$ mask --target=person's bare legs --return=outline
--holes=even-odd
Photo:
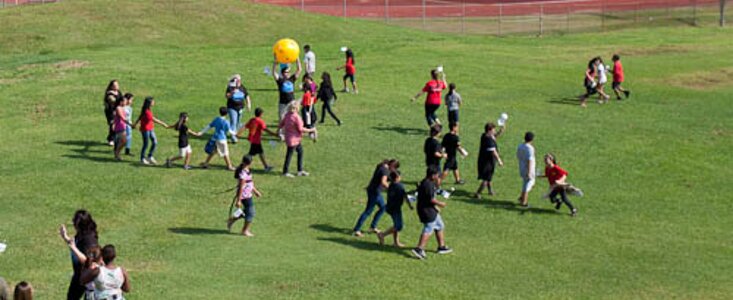
[[[402,248],[406,246],[400,242],[399,237],[399,232],[395,230],[393,234],[394,236],[394,241],[393,245],[398,248]]]
[[[266,159],[264,153],[260,153],[262,154],[259,154],[260,159],[265,169],[269,168],[269,166],[266,161]]]
[[[229,158],[229,156],[224,156],[223,158],[226,164],[228,169],[230,170],[234,170],[234,167],[233,167]]]
[[[424,250],[429,239],[431,234],[429,233],[422,233],[419,239],[419,241],[417,247],[417,248],[422,249]]]
[[[127,142],[126,137],[124,137],[120,139],[119,143],[114,145],[114,155],[115,159],[120,160],[121,160],[120,155],[122,149],[126,143]]]
[[[474,196],[475,198],[479,199],[481,198],[481,194],[483,191],[486,185],[486,181],[482,181]]]
[[[444,231],[442,230],[437,231],[436,229],[435,234],[439,247],[445,247]]]
[[[460,174],[459,170],[457,169],[453,171],[454,177],[456,182],[460,182],[461,181]]]
[[[255,235],[250,231],[252,223],[251,221],[245,221],[242,231],[242,235],[246,236],[247,237],[251,237]]]
[[[389,235],[393,233],[396,233],[396,231],[394,227],[391,227],[385,231],[377,233],[377,236],[379,240],[379,244],[382,245],[384,245],[384,238]]]
[[[186,167],[190,165],[191,153],[192,152],[187,152],[184,163]]]
[[[352,87],[355,94],[358,94],[358,90],[357,85],[355,81],[352,82]]]
[[[521,206],[526,206],[528,202],[528,193],[526,192],[521,192],[519,199],[519,202]]]
[[[207,158],[206,158],[204,163],[202,163],[202,167],[206,168],[208,167],[210,162],[214,155],[214,152],[210,153],[212,154],[208,154]]]

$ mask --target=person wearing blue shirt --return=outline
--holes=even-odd
[[[228,169],[232,171],[234,170],[229,155],[227,140],[227,132],[232,136],[237,135],[230,126],[230,122],[225,118],[228,113],[227,107],[220,107],[219,110],[220,116],[216,118],[201,131],[198,134],[200,135],[208,131],[212,128],[214,128],[214,133],[208,142],[205,148],[205,151],[208,155],[205,161],[201,166],[203,168],[208,168],[210,160],[211,160],[216,152],[221,157],[222,157],[226,163]]]

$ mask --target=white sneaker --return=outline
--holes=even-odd
[[[149,165],[150,163],[147,159],[143,158],[140,162],[144,165]]]
[[[297,174],[297,176],[309,176],[309,173],[305,171],[299,171]]]
[[[149,157],[148,160],[150,164],[156,165],[157,163],[157,161],[153,158],[155,157]]]
[[[286,173],[282,175],[285,177],[290,178],[296,177],[292,174],[290,173]]]

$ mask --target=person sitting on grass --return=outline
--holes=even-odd
[[[255,116],[248,121],[245,126],[241,128],[237,135],[240,138],[244,130],[249,130],[248,139],[250,143],[249,155],[253,157],[258,155],[264,167],[264,172],[270,172],[273,168],[267,164],[262,143],[262,133],[263,131],[273,136],[278,137],[278,134],[268,129],[265,121],[261,118],[263,113],[263,109],[258,107],[254,112]]]
[[[179,119],[171,128],[175,129],[179,134],[178,141],[179,155],[166,159],[166,167],[171,168],[172,162],[180,159],[184,159],[183,169],[187,170],[191,169],[190,165],[190,161],[192,153],[192,150],[189,143],[188,135],[191,134],[195,136],[201,136],[200,134],[189,129],[188,124],[188,114],[185,112],[180,112]]]
[[[247,237],[251,237],[255,235],[251,232],[251,227],[253,219],[255,216],[255,209],[253,199],[254,195],[258,198],[262,196],[261,192],[255,187],[250,166],[252,162],[252,157],[249,155],[245,155],[242,159],[242,161],[235,171],[235,177],[238,181],[236,210],[227,222],[227,228],[230,232],[232,226],[238,219],[243,218],[245,221],[241,234]]]
[[[209,167],[209,164],[214,155],[214,151],[215,149],[219,156],[223,158],[227,166],[227,169],[233,171],[234,169],[230,160],[227,139],[227,132],[231,135],[236,135],[236,133],[231,129],[230,124],[225,118],[227,116],[228,112],[226,107],[220,107],[219,112],[220,116],[213,119],[211,123],[209,124],[197,134],[199,136],[213,128],[215,132],[207,144],[205,149],[208,155],[204,163],[200,166],[205,169]]]
[[[405,190],[404,186],[401,182],[401,175],[399,171],[396,170],[391,172],[389,177],[391,183],[388,189],[388,198],[386,206],[386,212],[389,214],[393,221],[393,227],[391,227],[385,231],[377,233],[380,245],[384,245],[384,238],[393,233],[394,246],[398,248],[406,246],[400,242],[399,233],[403,228],[403,221],[401,208],[404,201],[407,197],[407,193]],[[409,201],[407,203],[411,211],[413,208]]]
[[[437,207],[445,207],[447,203],[437,200],[436,195],[437,185],[440,175],[439,170],[431,167],[427,169],[426,176],[421,182],[418,187],[417,212],[421,223],[423,223],[423,229],[417,246],[411,252],[419,259],[426,259],[426,252],[424,250],[431,235],[435,233],[438,244],[437,253],[442,254],[452,253],[452,249],[446,246],[444,234],[445,225]]]

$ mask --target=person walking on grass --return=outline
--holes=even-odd
[[[355,75],[356,70],[355,65],[354,53],[353,53],[352,49],[348,48],[345,52],[346,61],[344,65],[336,68],[338,70],[345,69],[345,74],[343,77],[343,88],[342,92],[349,93],[350,90],[347,86],[347,79],[349,79],[351,83],[352,89],[354,94],[358,94],[358,90]]]
[[[205,169],[208,168],[211,160],[216,152],[225,162],[228,170],[233,171],[234,169],[230,160],[227,139],[227,134],[233,136],[237,134],[232,129],[229,122],[225,118],[228,113],[228,109],[225,107],[220,107],[219,112],[220,116],[213,119],[205,128],[200,131],[197,135],[202,135],[207,132],[212,128],[214,129],[214,133],[208,142],[205,148],[205,151],[208,155],[205,161],[200,166]]]
[[[104,110],[106,119],[107,129],[108,134],[106,140],[109,145],[112,146],[114,145],[114,138],[115,134],[112,127],[112,123],[114,118],[114,112],[119,99],[123,99],[123,95],[119,88],[119,82],[115,79],[110,81],[105,91],[104,100]]]
[[[544,175],[548,179],[549,187],[549,197],[551,202],[555,205],[555,209],[559,210],[563,203],[569,208],[571,216],[577,216],[577,210],[569,200],[567,193],[567,189],[570,185],[566,181],[568,174],[568,172],[561,168],[557,163],[555,156],[549,153],[544,156],[544,160],[546,165]],[[560,199],[556,198],[560,195]]]
[[[623,67],[620,56],[618,54],[614,54],[612,58],[614,64],[612,69],[613,79],[612,87],[617,99],[617,100],[621,100],[620,94],[623,93],[627,99],[629,98],[631,93],[629,90],[626,90],[621,86],[624,81],[624,72]]]
[[[310,174],[303,169],[303,149],[301,143],[303,133],[316,133],[316,128],[305,128],[302,119],[298,114],[299,106],[297,102],[292,102],[289,107],[289,112],[284,116],[279,125],[279,129],[282,131],[287,148],[286,156],[282,175],[286,177],[295,177],[293,174],[289,173],[289,167],[293,152],[297,152],[297,165],[298,171],[297,176],[307,176]]]
[[[240,139],[245,129],[249,130],[248,139],[250,143],[249,155],[253,157],[258,155],[263,165],[265,172],[270,172],[273,168],[267,164],[262,143],[262,135],[263,131],[273,136],[278,137],[278,134],[268,129],[266,123],[261,117],[263,113],[262,109],[258,107],[254,111],[255,116],[248,121],[245,126],[241,128],[237,135]]]
[[[456,126],[456,130],[458,130],[459,120],[459,111],[462,104],[462,99],[460,95],[456,90],[456,86],[455,83],[449,83],[449,91],[445,97],[445,102],[448,111],[448,115],[449,127],[452,128],[454,123]]]
[[[134,95],[130,93],[126,93],[124,96],[125,100],[124,113],[125,111],[125,118],[129,121],[131,121],[133,117],[133,113]],[[132,138],[132,132],[133,132],[131,124],[127,125],[125,129],[126,136],[125,155],[131,156]]]
[[[136,128],[139,123],[140,125],[140,130],[143,141],[143,145],[141,150],[140,159],[141,163],[145,165],[155,165],[157,162],[153,155],[157,145],[157,138],[154,131],[154,123],[157,123],[165,127],[169,126],[162,121],[154,117],[152,110],[152,108],[155,104],[154,97],[148,96],[144,101],[139,118],[137,120],[131,127]],[[146,156],[146,150],[149,144],[152,146]]]
[[[417,246],[411,251],[417,258],[422,260],[427,258],[425,250],[428,240],[434,232],[438,243],[437,254],[443,254],[451,253],[453,250],[446,246],[444,233],[445,227],[444,223],[437,207],[444,208],[447,203],[439,201],[435,196],[440,175],[439,169],[429,167],[426,172],[426,177],[420,183],[418,187],[417,213],[421,223],[423,223],[423,228]]]
[[[316,69],[316,56],[314,52],[312,50],[310,45],[306,44],[303,48],[304,48],[304,61],[306,72],[306,74],[312,77],[316,76],[315,75]]]
[[[247,90],[242,84],[241,75],[235,74],[229,81],[225,95],[227,101],[227,105],[230,127],[233,131],[237,131],[241,126],[242,111],[246,107],[247,111],[251,110],[251,99]],[[237,143],[237,137],[232,135],[231,139],[232,143]]]
[[[323,124],[326,118],[326,112],[336,121],[338,126],[342,124],[341,120],[336,116],[332,110],[332,108],[337,98],[336,92],[334,91],[332,82],[330,74],[327,72],[323,72],[321,77],[322,81],[317,94],[317,98],[321,100],[322,104],[322,111],[320,123]]]
[[[599,104],[603,103],[607,103],[610,96],[605,93],[605,86],[607,82],[607,78],[608,68],[604,63],[601,57],[596,57],[597,63],[597,69],[598,83],[596,87],[597,91],[599,95],[599,101],[598,99]]]
[[[180,159],[184,159],[183,169],[187,170],[191,169],[190,163],[192,152],[192,148],[190,147],[188,135],[201,136],[200,134],[191,130],[188,126],[188,122],[189,118],[187,112],[181,112],[178,120],[171,128],[175,129],[178,133],[178,143],[179,153],[177,156],[171,157],[166,159],[166,167],[170,168],[173,162]]]
[[[279,67],[276,58],[273,62],[272,70],[272,74],[278,88],[279,97],[278,112],[278,122],[280,122],[288,111],[288,105],[296,99],[294,94],[296,86],[295,85],[298,78],[301,72],[301,66],[300,59],[296,60],[296,70],[295,74],[290,74],[290,68],[286,66],[284,67],[278,72]]]
[[[260,191],[254,185],[252,173],[250,167],[252,162],[252,158],[249,154],[242,157],[242,161],[235,171],[234,177],[238,181],[236,209],[231,217],[230,216],[227,222],[227,228],[230,232],[232,226],[238,219],[243,218],[245,221],[241,234],[247,237],[255,236],[251,231],[252,222],[255,216],[255,209],[253,199],[253,197],[261,197],[262,195]]]
[[[301,117],[304,121],[304,127],[311,129],[315,128],[317,119],[315,104],[317,100],[316,93],[317,89],[317,85],[313,81],[309,75],[304,75],[302,89],[304,93],[301,99]],[[311,132],[310,137],[315,140],[315,135]]]
[[[92,283],[94,288],[94,299],[117,299],[124,300],[123,293],[129,293],[131,289],[129,276],[125,268],[115,264],[116,254],[115,246],[110,244],[104,246],[101,250],[101,255],[102,261],[98,261],[82,273],[81,280],[82,284]]]
[[[127,143],[127,128],[133,124],[127,119],[125,111],[125,107],[126,101],[124,97],[116,100],[115,107],[114,115],[113,119],[112,128],[115,134],[114,139],[114,156],[115,160],[120,161],[122,160],[120,154],[123,148]]]
[[[441,183],[447,177],[449,172],[452,171],[455,179],[455,184],[460,185],[464,184],[466,182],[461,179],[458,165],[457,156],[458,149],[462,149],[460,141],[458,134],[458,122],[449,125],[450,127],[450,132],[444,136],[442,140],[441,145],[445,150],[446,160],[443,166],[443,172],[441,176]]]
[[[597,93],[596,84],[595,78],[597,73],[597,67],[598,63],[595,57],[588,62],[587,68],[584,77],[584,86],[586,93],[580,96],[580,102],[581,107],[587,107],[587,98]]]
[[[404,186],[401,182],[401,174],[397,169],[391,172],[389,177],[390,183],[387,194],[388,194],[386,208],[386,212],[389,214],[393,221],[393,226],[386,230],[387,231],[377,233],[380,245],[384,245],[384,238],[392,233],[393,237],[393,245],[398,248],[402,248],[406,246],[400,242],[399,233],[403,228],[403,221],[401,207],[407,197],[407,193],[405,190]],[[409,201],[407,203],[411,211],[413,208]]]
[[[430,128],[430,137],[425,140],[423,150],[424,150],[426,167],[430,168],[431,167],[436,169],[440,171],[440,165],[442,158],[447,157],[447,154],[443,150],[439,137],[442,127],[440,124],[436,124]]]
[[[440,121],[437,117],[436,112],[441,104],[441,93],[447,86],[445,77],[445,73],[439,71],[434,68],[431,72],[431,80],[426,83],[422,90],[411,99],[413,102],[424,93],[427,93],[425,104],[425,116],[428,126],[432,127],[435,123],[440,124]]]
[[[521,143],[518,147],[516,153],[519,165],[519,174],[522,179],[522,188],[518,201],[522,207],[528,206],[528,195],[535,183],[536,171],[536,167],[535,150],[533,145],[534,135],[532,132],[526,132],[524,138],[524,143]]]
[[[497,133],[496,125],[492,123],[487,123],[485,126],[485,131],[481,137],[480,146],[478,154],[478,179],[481,180],[480,186],[474,195],[475,198],[480,199],[483,191],[486,187],[489,196],[495,195],[492,184],[493,175],[495,171],[495,165],[503,166],[503,162],[500,157],[498,147],[496,140],[504,131],[506,127],[500,127]]]
[[[390,160],[385,159],[377,165],[366,189],[367,195],[367,202],[366,207],[358,219],[353,231],[353,235],[359,237],[363,236],[361,229],[363,225],[372,213],[375,207],[378,209],[372,220],[371,224],[369,228],[369,232],[378,233],[380,232],[377,227],[378,223],[385,211],[385,206],[384,199],[381,192],[390,186],[389,180],[390,168]]]

